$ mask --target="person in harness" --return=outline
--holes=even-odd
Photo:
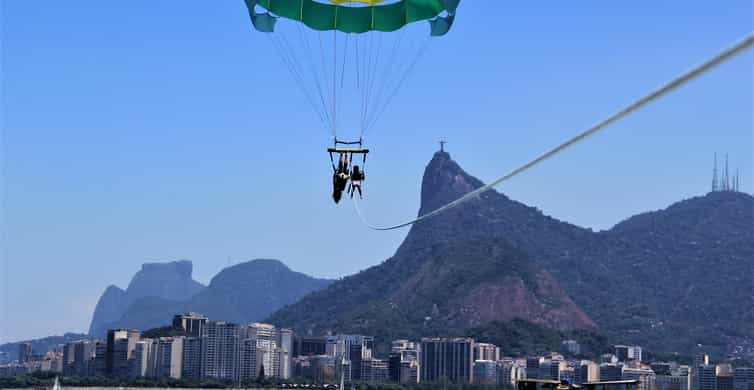
[[[353,170],[350,177],[351,181],[350,192],[351,199],[354,195],[354,193],[358,188],[359,199],[363,199],[362,186],[361,182],[365,179],[365,175],[358,165],[354,165]]]
[[[342,193],[345,189],[348,181],[350,177],[349,164],[349,156],[345,153],[340,153],[337,169],[334,169],[333,180],[333,200],[337,205],[342,197]]]

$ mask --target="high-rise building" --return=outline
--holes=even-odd
[[[168,377],[181,380],[183,348],[184,337],[180,336],[178,337],[162,337],[156,340],[155,357],[155,377],[160,378]]]
[[[509,358],[506,358],[496,363],[498,364],[497,371],[497,384],[502,385],[515,386],[516,382],[521,379],[526,379],[526,361],[515,361]]]
[[[35,362],[40,365],[35,368],[41,371],[46,372],[51,372],[62,373],[63,367],[63,351],[59,349],[49,351],[40,359],[42,360]]]
[[[615,345],[613,351],[619,362],[626,362],[629,360],[629,356],[628,349],[629,351],[629,346],[625,345]]]
[[[638,361],[642,361],[642,347],[638,346],[614,345],[614,353],[618,359],[619,362]]]
[[[201,337],[205,335],[208,318],[198,313],[192,312],[188,313],[175,315],[172,324],[174,328],[181,329],[186,332],[186,336],[193,337]]]
[[[698,375],[698,387],[694,390],[717,390],[717,367],[714,365],[707,364],[705,365],[701,365],[697,367]]]
[[[734,376],[729,374],[717,376],[717,390],[734,390]]]
[[[704,365],[709,365],[709,356],[705,353],[697,353],[694,358],[694,367],[698,367]]]
[[[573,383],[579,385],[590,382],[595,382],[600,380],[600,366],[593,362],[588,360],[583,360],[577,364],[574,369],[574,379]]]
[[[17,359],[19,364],[27,363],[31,361],[33,356],[32,344],[28,342],[23,342],[18,344],[18,355]]]
[[[293,352],[292,353],[293,357],[306,356],[323,355],[327,354],[327,337],[297,336],[296,336],[294,340]]]
[[[135,343],[134,350],[132,356],[130,376],[133,377],[143,377],[154,376],[155,366],[154,368],[155,363],[153,347],[153,339],[141,339]]]
[[[93,366],[93,373],[90,369],[90,375],[99,376],[103,376],[107,375],[107,366],[106,362],[107,358],[107,341],[103,340],[99,340],[95,342],[95,358]]]
[[[273,325],[260,323],[252,323],[247,326],[244,338],[255,340],[257,372],[261,371],[261,368],[264,367],[265,376],[283,379],[290,378],[292,373],[291,366],[292,362],[291,352],[294,346],[294,339],[293,332],[289,329],[277,328]]]
[[[629,348],[629,360],[631,360],[641,362],[642,360],[642,347],[638,346],[633,346]]]
[[[417,383],[419,380],[419,356],[420,354],[419,347],[416,343],[406,340],[396,340],[392,342],[389,363],[390,381],[404,384],[411,383]]]
[[[401,361],[399,383],[405,384],[416,383],[420,382],[420,377],[419,360],[412,360],[408,361]]]
[[[301,362],[297,363],[299,372],[299,375],[319,383],[333,382],[337,382],[340,380],[340,376],[343,366],[336,361],[339,360],[334,357],[325,355],[313,355],[302,358]],[[350,369],[347,374],[345,372],[346,377],[350,377]],[[302,364],[306,366],[306,368],[302,369]]]
[[[264,367],[264,375],[270,377],[277,377],[279,363],[274,352],[277,347],[276,329],[273,325],[260,323],[253,323],[248,325],[246,337],[256,341],[257,360],[257,372],[261,371],[261,367]]]
[[[473,382],[479,384],[485,384],[492,385],[497,383],[497,365],[496,361],[490,360],[475,360],[473,364]]]
[[[182,367],[181,377],[184,379],[193,380],[200,380],[202,373],[202,343],[206,336],[202,337],[185,337],[183,344]],[[206,325],[204,329],[206,330]]]
[[[254,381],[259,377],[261,365],[258,361],[257,344],[256,340],[251,338],[246,338],[242,341],[240,363],[240,379],[244,382]]]
[[[75,353],[74,351],[76,342],[67,342],[63,347],[63,374],[66,376],[75,376],[73,364],[74,364]]]
[[[389,373],[388,362],[385,360],[373,358],[367,358],[369,359],[364,359],[360,362],[361,368],[360,380],[366,382],[380,383],[389,381]]]
[[[130,374],[129,359],[130,361],[136,343],[140,337],[140,331],[136,330],[120,329],[113,329],[107,331],[107,344],[105,358],[105,371],[106,375],[114,377],[125,377]]]
[[[538,379],[552,380],[559,381],[560,379],[560,372],[565,369],[567,365],[565,361],[561,360],[551,359],[543,359],[539,364],[539,372]]]
[[[474,340],[469,338],[423,338],[421,342],[420,367],[421,373],[421,382],[429,382],[444,383],[445,381],[453,383],[471,383],[473,380],[473,348]]]
[[[601,363],[600,366],[600,381],[617,381],[622,379],[622,364],[608,363]]]
[[[63,373],[67,376],[88,376],[92,362],[96,355],[96,342],[89,340],[79,340],[66,343],[63,348],[63,357],[62,361],[63,367]]]
[[[352,343],[354,344],[350,344],[348,358],[351,364],[351,380],[357,381],[362,380],[361,373],[362,375],[362,360],[369,358],[366,357],[365,348],[362,344]]]
[[[538,357],[530,357],[526,359],[526,379],[540,379],[539,375],[540,369],[540,363],[545,359]]]
[[[700,373],[701,369],[700,366],[704,366],[709,365],[709,356],[705,353],[698,353],[694,355],[694,360],[692,368],[692,376],[693,390],[698,390],[701,388],[700,377]]]
[[[294,335],[290,329],[278,328],[270,324],[252,323],[243,329],[241,345],[241,376],[243,380],[256,379],[264,368],[264,376],[285,379],[292,377],[292,355],[291,351],[295,348],[301,351],[302,343],[301,339],[294,341]]]
[[[754,390],[754,368],[746,367],[739,367],[734,370],[734,390]]]
[[[239,375],[241,330],[238,324],[222,321],[209,321],[207,324],[207,333],[202,343],[202,377],[207,378],[213,378],[231,380],[237,380]]]
[[[351,352],[351,345],[361,345],[362,359],[366,359],[371,357],[371,353],[374,347],[374,340],[372,336],[356,335],[337,335],[335,336],[328,336],[326,339],[326,355],[337,357],[344,357],[348,358]]]
[[[691,384],[690,371],[688,366],[681,366],[675,369],[671,364],[665,363],[653,363],[651,366],[656,375],[655,378],[656,390],[690,390]]]
[[[280,362],[280,366],[278,374],[278,377],[282,379],[289,379],[292,375],[292,369],[293,347],[295,337],[291,329],[281,328],[277,328],[276,338],[278,349],[276,353],[278,353]]]
[[[500,356],[500,350],[496,345],[488,343],[474,343],[474,360],[484,360],[495,361],[499,360]]]
[[[623,366],[621,380],[638,380],[639,382],[636,390],[656,390],[655,374],[652,370],[647,368],[635,367]]]

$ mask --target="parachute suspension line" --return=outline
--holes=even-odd
[[[288,54],[302,84],[307,93],[311,96],[307,84],[303,75],[304,71],[303,67],[305,66],[298,58],[296,51],[288,38],[285,33],[281,32],[280,36],[282,39],[283,47],[287,48]],[[322,104],[320,117],[321,115],[325,120],[325,130],[328,131],[327,127],[330,120],[326,106]],[[312,96],[311,98],[313,106],[317,107]],[[321,110],[316,110],[319,112]]]
[[[354,40],[355,42],[355,56],[356,72],[356,76],[357,90],[361,89],[360,88],[360,64],[359,59],[360,61],[359,54],[359,35],[356,35]]]
[[[342,108],[345,100],[343,97],[344,86],[345,82],[346,66],[348,56],[349,46],[349,38],[350,34],[346,33],[343,46],[343,52],[342,63],[340,73],[340,78],[339,93],[341,97],[338,101],[338,106],[337,110],[340,112],[343,112],[341,108]]]
[[[333,51],[332,90],[333,102],[332,106],[333,114],[333,120],[334,124],[333,127],[333,131],[336,135],[337,121],[337,85],[336,87],[337,79],[337,31],[335,28],[333,31]],[[337,17],[337,10],[336,12],[336,19]]]
[[[387,99],[373,119],[367,126],[365,132],[368,132],[376,123],[386,110],[414,69],[416,65],[424,55],[428,49],[432,38],[428,38],[426,40],[403,74],[398,81],[397,85],[393,88]]]
[[[309,63],[308,69],[309,68],[319,95],[320,101],[324,115],[327,118],[331,133],[333,128],[325,100],[322,86],[320,80],[319,72],[317,72],[312,47],[308,38],[299,24],[296,24],[299,34],[300,40],[305,45],[304,50]],[[336,137],[333,132],[333,137]]]
[[[348,48],[348,43],[350,34],[346,34],[344,49],[343,55],[342,68],[341,75],[340,88],[341,92],[342,92],[344,85],[345,73],[346,67],[346,63]]]
[[[377,47],[375,55],[375,59],[369,72],[370,76],[370,82],[368,83],[367,100],[367,107],[365,115],[365,126],[362,127],[360,136],[363,138],[364,134],[367,130],[370,111],[374,111],[373,104],[373,97],[374,87],[377,79],[377,75],[379,67],[381,55],[382,45],[382,34],[379,34]]]
[[[655,89],[575,136],[549,150],[521,166],[500,177],[486,185],[472,191],[449,203],[409,221],[390,226],[376,226],[371,224],[365,219],[360,210],[356,199],[354,198],[355,209],[364,224],[371,229],[383,231],[396,229],[411,225],[441,213],[466,202],[476,198],[483,193],[508,180],[523,173],[542,162],[558,154],[566,149],[583,141],[642,108],[704,74],[744,51],[751,48],[754,43],[754,33],[750,33],[745,38],[705,61]]]
[[[319,118],[324,130],[327,131],[327,122],[319,108],[314,101],[309,90],[306,87],[306,85],[299,71],[295,67],[291,59],[286,54],[281,42],[277,36],[267,35],[268,39],[283,63],[291,74],[297,87],[303,92],[308,102]]]
[[[373,122],[380,111],[386,97],[385,92],[391,89],[387,87],[391,84],[391,80],[393,76],[393,69],[396,68],[396,72],[400,71],[401,66],[394,67],[397,58],[406,32],[404,28],[394,42],[390,57],[388,59],[389,63],[383,70],[379,89],[375,100],[375,104],[370,116],[367,120],[367,125],[363,132],[369,131],[369,123]]]
[[[361,114],[360,133],[363,134],[365,123],[365,115],[367,108],[367,98],[366,100],[369,80],[369,76],[368,72],[371,65],[372,53],[373,53],[371,49],[374,37],[374,32],[368,32],[368,41],[365,37],[365,47],[366,45],[365,55],[363,60],[362,77],[361,90],[360,88],[361,96]]]
[[[320,56],[321,63],[323,76],[323,83],[325,86],[326,91],[325,92],[327,96],[333,96],[329,88],[330,86],[328,74],[328,67],[326,66],[325,53],[324,46],[322,40],[322,32],[318,32],[317,34],[319,42]],[[331,111],[332,129],[333,137],[337,139],[337,133],[335,127],[335,117],[334,119]],[[329,109],[332,110],[332,108]]]
[[[364,91],[364,105],[362,122],[360,134],[363,138],[363,134],[366,127],[367,119],[370,108],[371,95],[373,83],[375,78],[375,74],[374,70],[377,66],[381,44],[381,40],[375,39],[375,35],[379,33],[371,32],[370,37],[369,60],[365,71],[366,79]],[[381,35],[377,36],[381,38]]]

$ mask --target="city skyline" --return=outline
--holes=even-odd
[[[29,374],[38,371],[58,373],[66,377],[87,377],[137,380],[141,378],[183,380],[189,383],[215,379],[234,386],[252,383],[271,378],[290,382],[307,381],[316,383],[346,383],[397,384],[438,383],[514,386],[520,381],[546,382],[577,385],[633,381],[635,390],[751,390],[754,386],[754,367],[732,365],[726,360],[712,361],[705,352],[697,352],[688,364],[671,359],[648,359],[639,345],[611,345],[608,353],[605,346],[591,346],[599,349],[585,354],[580,343],[572,339],[562,339],[559,350],[545,353],[511,354],[494,344],[469,337],[427,337],[391,340],[387,352],[372,336],[355,334],[299,335],[288,329],[265,323],[238,324],[209,318],[199,313],[175,314],[170,328],[161,328],[144,331],[135,329],[109,329],[105,339],[82,339],[61,344],[42,354],[35,354],[30,343],[19,343],[17,361],[0,365],[0,376]]]

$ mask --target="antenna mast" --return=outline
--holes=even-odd
[[[717,155],[715,151],[714,156],[713,175],[712,182],[712,186],[711,191],[714,192],[718,191],[718,178],[717,159]]]

